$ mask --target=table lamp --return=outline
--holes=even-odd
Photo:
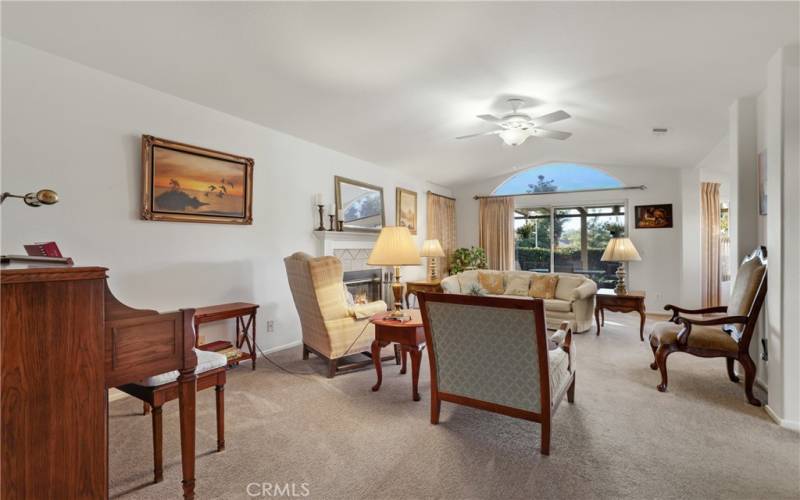
[[[394,298],[394,310],[391,315],[397,317],[402,316],[402,295],[403,287],[400,281],[400,266],[420,264],[420,255],[408,229],[400,226],[383,227],[368,260],[368,265],[387,266],[394,267],[395,282],[391,285]]]
[[[437,258],[446,256],[438,239],[433,239],[431,240],[425,240],[421,251],[420,256],[428,258],[428,280],[431,281],[438,279]]]
[[[600,261],[617,261],[620,263],[616,273],[618,279],[617,284],[614,290],[617,295],[626,295],[627,291],[625,281],[626,274],[624,264],[629,261],[640,261],[641,257],[630,239],[626,237],[614,237],[609,241]]]

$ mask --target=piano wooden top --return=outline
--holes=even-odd
[[[0,265],[0,282],[4,284],[27,283],[34,282],[57,281],[83,280],[92,279],[106,279],[108,268],[96,266],[71,266],[55,264],[23,263],[10,263]]]

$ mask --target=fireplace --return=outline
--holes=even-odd
[[[382,275],[381,269],[368,269],[364,270],[344,271],[343,280],[348,290],[353,296],[356,303],[366,303],[378,300],[382,300],[383,296]]]

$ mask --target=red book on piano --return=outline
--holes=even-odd
[[[52,241],[50,242],[39,242],[28,245],[24,245],[25,250],[29,256],[52,257],[56,257],[60,258],[63,257],[56,243]]]

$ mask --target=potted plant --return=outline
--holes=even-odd
[[[485,251],[482,248],[473,246],[469,248],[462,247],[455,250],[451,259],[450,270],[451,274],[457,274],[467,270],[478,269],[486,269],[487,264]]]

